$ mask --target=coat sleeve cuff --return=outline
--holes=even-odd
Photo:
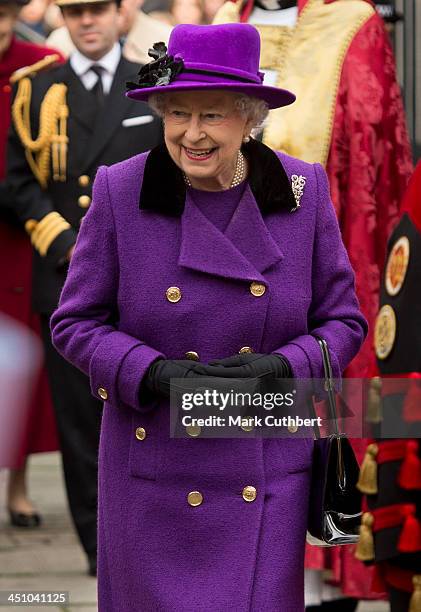
[[[306,379],[311,378],[311,366],[306,352],[299,344],[289,343],[278,349],[273,352],[275,354],[279,354],[287,359],[291,367],[293,377],[297,379]]]
[[[150,365],[158,358],[166,358],[163,354],[144,344],[140,341],[122,332],[117,331],[108,334],[96,349],[91,359],[89,370],[91,389],[94,396],[102,401],[106,401],[115,406],[124,404],[141,411],[147,411],[153,405],[149,402],[141,402],[139,395],[140,384]]]

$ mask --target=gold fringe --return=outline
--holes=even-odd
[[[355,555],[356,558],[361,561],[370,561],[374,559],[374,544],[372,530],[372,526],[374,522],[374,518],[372,514],[368,512],[363,514],[362,523],[360,527],[360,538],[356,548]]]
[[[362,493],[369,495],[373,495],[378,492],[377,479],[377,466],[376,457],[378,453],[378,448],[377,444],[371,444],[367,447],[364,459],[361,465],[357,487]]]
[[[421,612],[421,575],[414,575],[413,580],[414,590],[411,597],[409,607],[409,612]]]
[[[382,421],[382,413],[381,394],[381,390],[382,382],[380,377],[376,376],[377,377],[373,377],[370,383],[368,394],[368,400],[366,416],[366,421],[372,423],[377,424]]]

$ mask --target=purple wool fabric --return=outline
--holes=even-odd
[[[83,222],[58,309],[52,317],[53,340],[58,351],[90,377],[92,392],[98,398],[98,388],[106,389],[99,454],[99,612],[262,612],[300,612],[304,611],[303,579],[304,553],[313,442],[305,439],[169,439],[169,402],[158,399],[147,404],[139,395],[140,381],[156,357],[182,359],[187,351],[198,351],[202,362],[233,355],[246,345],[258,352],[286,355],[296,377],[321,377],[323,369],[319,346],[310,332],[321,334],[330,346],[335,377],[339,375],[358,351],[367,330],[355,296],[353,275],[330,199],[326,174],[320,165],[310,165],[279,153],[288,176],[295,174],[307,177],[300,208],[295,212],[280,212],[262,217],[249,185],[223,233],[197,207],[187,191],[185,210],[180,218],[139,209],[139,196],[147,153],[98,171],[92,204]],[[195,489],[203,494],[203,504],[194,508],[187,503],[187,494]],[[257,498],[249,504],[242,499],[242,489],[249,484],[257,488]],[[177,285],[183,295],[178,303],[166,300],[166,289]],[[266,292],[258,298],[249,292],[252,280],[265,284]],[[147,434],[143,441],[136,440],[136,427],[145,427]]]
[[[194,203],[208,220],[210,220],[217,229],[222,232],[225,230],[237,207],[244,192],[246,181],[244,181],[235,187],[225,190],[217,192],[212,192],[189,188],[189,193]]]

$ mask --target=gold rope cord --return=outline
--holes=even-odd
[[[41,104],[40,115],[39,133],[36,139],[32,139],[30,116],[30,106],[32,90],[31,80],[27,76],[19,81],[18,90],[12,108],[12,116],[18,134],[25,149],[26,158],[34,175],[42,187],[46,188],[50,173],[50,159],[52,154],[53,180],[66,181],[67,149],[68,138],[66,133],[67,127],[68,108],[66,102],[67,86],[61,83],[55,83],[48,90]]]

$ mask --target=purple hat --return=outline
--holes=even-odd
[[[271,109],[288,105],[294,102],[295,96],[290,91],[263,85],[263,73],[259,71],[260,47],[260,38],[257,29],[251,25],[235,23],[220,25],[192,25],[182,24],[175,27],[170,35],[168,51],[164,43],[156,43],[148,54],[155,59],[141,68],[138,83],[127,83],[127,96],[137,100],[146,101],[150,95],[161,92],[199,90],[224,90],[240,92],[266,101]]]

